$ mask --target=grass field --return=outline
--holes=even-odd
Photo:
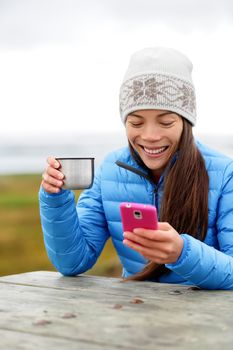
[[[10,176],[0,176],[0,276],[38,270],[55,270],[49,260],[46,253],[43,242],[43,236],[40,223],[38,200],[38,192],[41,180],[41,175],[14,175]],[[89,274],[111,276],[120,276],[121,270],[120,265],[111,241],[109,239],[98,261],[92,270],[87,273]],[[75,192],[76,198],[78,198],[79,193]]]

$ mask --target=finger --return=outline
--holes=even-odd
[[[129,240],[125,239],[124,239],[123,243],[130,248],[136,251],[142,255],[145,258],[149,260],[159,264],[163,264],[173,262],[176,260],[169,258],[169,257],[167,253],[161,250],[156,250],[146,247],[143,246]]]
[[[167,251],[167,247],[169,247],[170,246],[162,241],[154,240],[145,238],[145,236],[141,236],[137,234],[130,232],[126,231],[125,233],[124,231],[124,239],[126,239],[132,242],[140,245],[152,249],[150,250],[165,252]]]
[[[64,179],[64,175],[61,171],[56,169],[51,166],[48,166],[46,170],[47,174],[55,178],[60,180]]]
[[[142,255],[146,258],[152,260],[152,261],[156,261],[156,259],[160,259],[158,260],[164,259],[165,255],[163,252],[154,250],[150,248],[146,247],[143,246],[135,242],[133,242],[127,239],[124,239],[123,242],[125,245],[136,251]]]
[[[48,193],[58,193],[62,190],[58,187],[56,187],[50,184],[43,180],[42,179],[42,183],[41,184],[44,190]]]
[[[47,159],[47,163],[52,167],[56,169],[59,169],[61,165],[60,163],[55,157],[49,156]]]
[[[148,253],[142,254],[144,258],[150,261],[152,261],[158,264],[166,264],[170,262],[167,258],[168,257],[161,252],[159,252],[159,253],[155,255],[156,254],[152,254]]]
[[[46,171],[42,176],[43,179],[47,184],[52,185],[59,188],[63,186],[63,181],[52,176],[50,176]]]
[[[143,237],[151,241],[162,242],[167,241],[168,237],[167,236],[168,231],[155,230],[151,230],[139,228],[137,228],[133,230],[133,233],[138,236]]]
[[[171,229],[171,225],[167,222],[158,222],[158,230],[165,231],[167,231]]]
[[[145,247],[152,247],[154,242],[156,241],[149,239],[148,238],[144,236],[146,235],[141,235],[126,231],[125,233],[124,231],[124,238],[131,241],[132,242],[139,244]]]

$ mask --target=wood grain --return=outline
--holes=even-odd
[[[111,349],[191,349],[231,349],[233,342],[233,313],[232,309],[233,295],[232,291],[214,291],[198,290],[187,286],[155,283],[151,282],[122,282],[121,279],[83,275],[75,277],[63,277],[59,273],[41,271],[3,277],[0,278],[0,323],[1,349],[32,349],[41,347],[45,349],[88,349],[92,350]]]

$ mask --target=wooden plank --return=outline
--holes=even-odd
[[[97,276],[81,275],[73,277],[63,277],[60,273],[56,272],[46,271],[34,271],[36,272],[31,272],[19,274],[0,277],[0,283],[10,283],[27,285],[31,285],[41,287],[55,288],[62,289],[68,289],[75,290],[81,286],[77,286],[77,283],[80,283],[80,277],[83,284],[85,280],[86,287],[89,288],[89,282],[92,286],[94,282],[98,286],[106,286],[106,284],[112,285],[111,284],[112,281],[116,282],[116,281],[120,282],[122,279],[114,278],[108,278]]]
[[[74,350],[80,349],[85,350],[100,350],[104,349],[108,350],[110,348],[106,348],[101,345],[96,345],[89,342],[80,342],[76,340],[75,341],[68,339],[62,339],[57,337],[43,336],[35,334],[20,332],[9,330],[0,330],[0,334],[1,342],[0,349],[9,350],[37,350],[41,348],[43,350],[52,350],[50,349],[63,350],[65,349]]]
[[[197,290],[191,286],[171,284],[164,284],[152,282],[122,282],[122,279],[87,275],[83,274],[75,277],[63,277],[60,273],[48,271],[38,271],[1,277],[0,278],[0,283],[7,283],[50,288],[54,289],[86,291],[93,293],[97,293],[101,292],[115,294],[123,293],[125,295],[140,294],[145,295],[149,297],[164,298],[165,295],[169,295],[170,299],[173,294],[175,300],[180,297],[183,299],[193,299],[193,296],[198,293],[198,297],[202,299],[206,298],[208,301],[213,300],[222,302],[223,298],[227,302],[233,302],[233,295],[232,291],[221,291]]]
[[[182,286],[140,282],[120,283],[118,279],[98,278],[90,276],[81,276],[73,278],[61,277],[54,273],[33,273],[1,278],[0,299],[0,329],[7,329],[18,333],[22,332],[30,334],[64,340],[69,339],[74,342],[89,343],[94,346],[108,347],[108,349],[163,349],[168,346],[174,349],[197,349],[201,343],[203,349],[209,346],[213,349],[226,348],[233,343],[233,331],[232,292],[208,291],[196,291],[186,286]],[[140,299],[144,302],[140,304],[131,302],[136,298]],[[43,320],[51,323],[39,324]],[[63,318],[67,314],[74,317]],[[40,286],[46,284],[46,288]]]

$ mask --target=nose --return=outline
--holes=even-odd
[[[158,126],[150,124],[147,125],[146,124],[141,135],[142,140],[147,141],[148,143],[148,141],[152,142],[160,140],[162,136],[161,133],[161,131]]]

